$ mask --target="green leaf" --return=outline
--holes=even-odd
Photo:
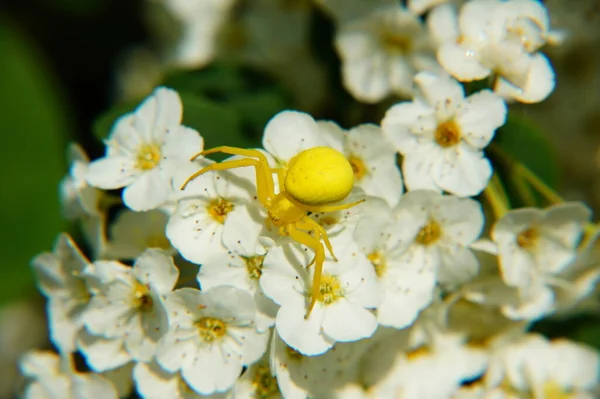
[[[516,160],[522,163],[538,176],[543,181],[551,187],[556,188],[559,182],[560,174],[557,155],[554,147],[548,136],[543,133],[533,121],[521,114],[511,112],[505,125],[500,128],[496,135],[494,142],[505,152]]]
[[[239,114],[233,107],[190,93],[180,93],[184,109],[183,124],[196,130],[204,137],[204,148],[211,148],[224,145],[247,148],[256,146],[256,142],[244,134],[241,119]],[[216,155],[213,159],[220,160],[225,156]]]
[[[13,298],[34,293],[34,283],[30,265],[31,258],[39,252],[51,250],[55,239],[65,226],[61,216],[58,198],[58,184],[66,170],[65,159],[65,143],[70,129],[63,100],[44,59],[40,58],[32,44],[14,27],[2,20],[0,26],[0,105],[0,129],[2,133],[2,166],[0,170],[0,178],[3,187],[0,191],[0,216],[3,225],[4,239],[0,240],[0,248],[3,258],[0,268],[0,303]]]

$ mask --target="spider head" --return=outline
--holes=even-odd
[[[296,221],[306,215],[306,211],[293,204],[283,193],[281,193],[275,196],[267,210],[270,221],[276,226],[282,226]]]

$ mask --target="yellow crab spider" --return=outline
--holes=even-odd
[[[337,261],[326,232],[323,227],[308,216],[308,212],[331,212],[350,208],[364,201],[365,199],[345,204],[334,204],[344,199],[350,194],[354,183],[353,169],[344,155],[330,147],[315,147],[300,152],[289,161],[287,168],[271,168],[265,155],[258,150],[221,146],[195,154],[191,159],[219,152],[232,155],[240,155],[246,158],[215,163],[203,168],[189,177],[182,185],[181,190],[195,178],[209,171],[230,169],[251,166],[255,168],[257,187],[257,198],[268,212],[267,225],[273,225],[279,228],[279,232],[312,249],[316,255],[307,266],[315,265],[310,301],[306,315],[308,317],[320,295],[321,276],[325,257],[325,251],[321,239],[332,256]],[[279,193],[275,195],[273,175],[276,174],[279,182]]]

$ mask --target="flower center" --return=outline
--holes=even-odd
[[[430,354],[430,352],[427,346],[421,346],[419,347],[411,350],[406,353],[406,356],[409,361],[411,361],[423,356]]]
[[[323,275],[321,281],[319,289],[319,294],[317,300],[327,305],[331,304],[335,302],[344,296],[342,291],[341,284],[337,276],[329,275]]]
[[[265,255],[259,255],[255,256],[248,257],[242,256],[240,257],[245,261],[248,273],[251,279],[256,280],[260,278],[262,274],[262,268]]]
[[[138,149],[137,157],[136,162],[137,169],[148,170],[155,168],[159,163],[161,159],[161,154],[160,147],[155,144],[142,144]]]
[[[454,146],[460,143],[461,137],[460,129],[456,123],[452,120],[449,120],[438,125],[435,132],[434,136],[435,140],[440,147],[446,148]]]
[[[425,226],[421,228],[415,239],[417,243],[427,246],[432,244],[439,240],[442,234],[441,226],[434,220],[430,220]]]
[[[387,51],[392,53],[403,54],[407,54],[411,52],[413,47],[413,43],[409,35],[401,34],[396,33],[388,31],[383,31],[380,38],[382,47]]]
[[[207,208],[210,215],[214,220],[221,224],[224,224],[227,214],[233,210],[234,206],[235,205],[223,198],[219,197],[210,203]]]
[[[387,268],[387,264],[385,259],[382,254],[378,251],[373,252],[367,256],[368,259],[372,264],[375,270],[375,272],[378,277],[382,277],[385,273]]]
[[[348,155],[348,162],[349,162],[354,174],[355,180],[360,181],[367,173],[367,168],[365,164],[361,158],[354,155],[350,155],[349,157]]]
[[[562,388],[559,384],[554,381],[547,381],[543,387],[543,393],[544,393],[543,397],[547,399],[569,399],[574,397],[574,394]]]
[[[254,389],[254,399],[268,399],[276,396],[279,392],[277,381],[272,375],[268,366],[266,365],[259,365],[255,370],[254,376],[252,381],[252,385]]]
[[[539,237],[539,233],[537,229],[533,227],[530,227],[517,235],[517,242],[518,246],[524,249],[531,249],[536,246]]]
[[[133,306],[139,310],[143,312],[151,310],[153,306],[153,300],[147,285],[137,283],[134,292],[134,302]]]
[[[212,342],[223,337],[227,331],[227,327],[226,323],[219,319],[214,318],[210,317],[203,317],[194,324],[198,330],[201,339],[205,342]]]

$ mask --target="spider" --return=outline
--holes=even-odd
[[[245,158],[215,163],[205,167],[192,175],[181,186],[182,191],[190,181],[209,171],[222,170],[251,166],[255,168],[257,187],[257,198],[267,211],[267,226],[273,225],[278,227],[281,235],[288,236],[313,250],[315,255],[307,267],[315,265],[310,301],[305,318],[308,318],[320,294],[321,277],[325,255],[324,244],[335,261],[337,261],[327,234],[323,227],[307,215],[314,212],[330,212],[347,209],[365,201],[364,199],[347,204],[335,204],[350,195],[354,182],[353,169],[344,155],[330,147],[315,147],[300,152],[291,159],[286,168],[271,168],[265,155],[258,150],[225,146],[221,146],[200,152],[193,156],[192,161],[198,157],[220,152],[227,154],[244,156]],[[275,194],[273,174],[277,175],[279,186],[279,193]]]

